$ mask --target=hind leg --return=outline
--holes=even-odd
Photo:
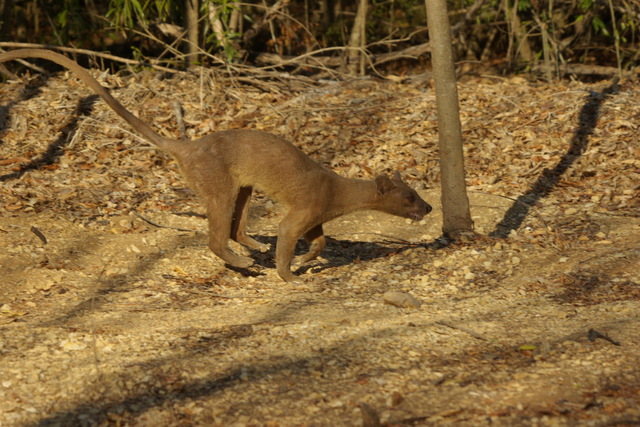
[[[326,243],[323,233],[322,223],[307,231],[304,235],[305,240],[310,244],[309,251],[305,254],[296,259],[297,263],[303,264],[312,260],[316,258],[321,252],[324,248]]]
[[[246,225],[250,200],[252,192],[252,187],[241,187],[236,199],[230,237],[235,241],[248,247],[264,253],[268,251],[271,245],[260,243],[246,234]]]
[[[232,224],[237,191],[231,191],[226,194],[216,194],[208,193],[203,196],[207,209],[207,215],[209,227],[209,248],[219,257],[224,261],[232,266],[240,268],[245,268],[250,266],[254,263],[253,259],[248,257],[239,255],[230,250],[228,246],[228,241],[231,234]]]

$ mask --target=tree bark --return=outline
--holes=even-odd
[[[11,39],[13,21],[11,17],[14,5],[13,4],[13,0],[0,0],[0,36],[4,39]]]
[[[517,12],[518,1],[514,1],[513,6],[509,5],[509,0],[503,0],[503,5],[509,30],[509,45],[507,55],[507,59],[510,64],[516,60],[516,57],[520,57],[521,60],[528,64],[533,62],[536,60],[536,56],[530,47],[529,40],[526,30],[523,26]],[[514,38],[515,40],[515,47],[514,44]]]
[[[451,30],[447,13],[446,0],[425,0],[429,33],[432,55],[432,68],[435,84],[439,134],[440,167],[441,171],[441,195],[443,215],[443,235],[455,239],[461,234],[472,231],[473,225],[471,218],[465,183],[464,161],[461,126],[459,114],[458,96],[452,49]]]
[[[199,16],[199,0],[186,0],[186,24],[187,30],[186,53],[187,53],[186,60],[187,68],[199,61],[199,56],[198,52],[199,48],[199,30],[198,26]]]
[[[347,72],[351,75],[364,75],[365,61],[365,54],[363,50],[365,43],[366,16],[368,4],[368,0],[359,0],[356,16],[350,37],[347,58]]]

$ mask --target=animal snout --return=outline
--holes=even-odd
[[[413,211],[408,213],[407,216],[413,220],[419,221],[422,220],[425,215],[429,214],[432,210],[432,206],[425,202],[421,200],[420,202]]]

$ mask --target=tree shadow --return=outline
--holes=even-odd
[[[538,179],[525,194],[519,196],[505,214],[503,218],[489,235],[492,237],[507,238],[512,230],[517,230],[522,224],[532,207],[541,199],[547,196],[553,191],[564,174],[586,150],[590,138],[598,121],[602,104],[610,95],[618,92],[618,79],[614,79],[610,86],[599,92],[590,92],[589,96],[579,115],[578,125],[571,140],[569,148],[554,168],[550,169],[545,169]]]
[[[130,292],[134,286],[134,277],[141,277],[162,259],[167,256],[166,252],[149,254],[139,258],[137,262],[123,272],[110,275],[103,270],[88,290],[89,294],[82,297],[70,307],[60,308],[58,316],[49,320],[40,322],[37,327],[44,327],[66,325],[72,324],[74,321],[78,321],[89,313],[93,313],[100,310],[104,304],[109,303],[112,296],[121,293]],[[76,244],[78,242],[71,242],[68,252],[70,257],[92,253],[101,242],[85,238],[81,246]],[[171,245],[173,252],[177,248],[191,244],[193,240],[193,236],[177,235]]]
[[[47,78],[40,78],[27,84],[20,89],[20,93],[17,99],[13,100],[6,105],[0,106],[0,131],[6,130],[9,114],[12,107],[21,102],[34,98],[41,93],[40,88],[45,85],[48,80]]]
[[[80,117],[90,114],[96,101],[100,97],[97,95],[90,95],[79,100],[72,118],[61,129],[57,131],[58,135],[57,139],[49,144],[45,152],[38,157],[23,165],[17,170],[7,174],[0,176],[0,182],[7,181],[20,178],[29,171],[38,169],[44,166],[53,164],[63,155],[65,146],[71,141],[76,130],[77,130]],[[0,123],[2,123],[2,128],[5,129],[11,107],[22,101],[33,98],[40,93],[40,87],[44,86],[47,80],[43,79],[36,84],[26,87],[19,98],[8,105],[0,107]]]
[[[184,364],[197,363],[201,357],[220,352],[235,351],[246,346],[246,339],[257,333],[254,327],[261,323],[275,323],[283,317],[276,315],[257,323],[231,325],[226,328],[212,329],[195,338],[189,330],[172,345],[173,350],[165,356],[152,356],[143,361],[131,363],[126,368],[137,367],[153,376],[154,381],[143,381],[130,369],[109,373],[110,379],[104,384],[129,382],[130,386],[121,390],[121,395],[104,396],[100,399],[84,399],[79,394],[77,403],[70,402],[70,407],[54,411],[29,425],[41,427],[49,426],[110,425],[120,418],[123,425],[134,424],[144,414],[155,408],[166,408],[168,404],[175,404],[218,396],[223,400],[222,393],[240,386],[249,379],[253,382],[268,380],[285,372],[290,376],[305,376],[311,366],[320,366],[332,359],[341,359],[345,365],[361,363],[368,358],[367,352],[361,352],[356,356],[352,355],[354,345],[365,349],[372,333],[366,330],[349,340],[339,340],[309,355],[299,355],[267,354],[253,361],[240,361],[222,370],[212,366],[207,376],[199,379],[188,379],[182,373]],[[260,393],[253,393],[248,401],[238,402],[238,405],[262,405],[268,399]],[[385,338],[396,336],[399,326],[392,326],[375,332],[376,337]],[[88,395],[96,393],[96,389],[89,383],[84,391]],[[168,424],[174,425],[173,420],[163,419]],[[391,372],[398,368],[386,368]],[[191,425],[185,418],[185,425]]]
[[[156,408],[168,410],[163,417],[154,419],[157,424],[174,425],[180,415],[184,425],[193,425],[187,412],[182,414],[168,409],[173,405],[200,400],[200,405],[215,405],[216,400],[225,403],[225,392],[247,384],[247,380],[257,384],[263,381],[278,382],[278,376],[285,375],[292,380],[304,378],[308,383],[308,389],[324,385],[332,387],[330,374],[325,377],[310,377],[310,370],[338,359],[340,364],[329,369],[367,364],[372,337],[378,340],[398,339],[405,325],[395,325],[373,330],[364,330],[346,340],[340,339],[309,354],[292,355],[278,350],[253,360],[240,360],[223,368],[213,365],[205,368],[208,372],[203,378],[193,379],[183,373],[185,367],[201,365],[216,354],[241,350],[248,345],[247,340],[260,332],[258,325],[275,325],[286,321],[288,308],[284,308],[278,312],[257,321],[201,330],[196,334],[191,330],[185,330],[171,342],[171,351],[165,355],[154,354],[144,360],[129,363],[121,369],[104,373],[97,377],[100,381],[87,382],[84,390],[76,390],[77,400],[28,425],[36,426],[117,425],[152,425],[139,418]],[[423,363],[443,374],[442,381],[432,382],[419,392],[429,394],[441,393],[443,381],[450,378],[460,378],[460,387],[471,384],[486,385],[496,381],[495,370],[507,369],[511,372],[525,372],[536,360],[514,349],[510,339],[479,335],[480,341],[469,338],[454,338],[466,344],[451,353],[438,351],[435,343],[432,352],[424,353]],[[553,347],[568,341],[589,340],[585,326],[576,326],[576,331],[567,336],[565,332],[554,331],[546,336]],[[412,327],[431,328],[452,328],[451,324],[464,323],[468,317],[453,314],[437,320],[425,320]],[[383,364],[355,372],[346,368],[353,381],[403,369]],[[245,393],[246,399],[235,403],[235,409],[269,405],[271,395],[252,392]],[[486,364],[493,365],[493,369],[481,369],[468,376],[459,376],[459,372],[480,359]],[[123,384],[120,395],[97,390],[101,384]],[[497,319],[503,311],[482,310],[482,319]],[[594,323],[593,327],[599,329],[605,324],[611,326],[611,321]],[[621,319],[615,323],[622,325],[633,323],[628,319]],[[467,329],[454,327],[460,333],[470,333]],[[154,380],[142,379],[141,372],[150,376]],[[430,416],[433,412],[427,409],[422,412]],[[292,399],[283,394],[281,399]]]

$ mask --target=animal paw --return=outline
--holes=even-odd
[[[239,267],[243,268],[247,268],[253,265],[254,264],[254,260],[252,258],[248,257],[243,257],[239,266]]]
[[[319,254],[314,252],[308,252],[308,253],[294,257],[294,264],[297,265],[302,265],[307,263],[313,260],[317,259],[317,258]]]
[[[228,263],[234,267],[239,268],[247,268],[253,265],[254,264],[254,260],[252,258],[243,256],[237,256],[233,261],[233,262],[228,261]]]
[[[296,276],[290,271],[278,271],[278,275],[286,282],[291,283],[301,282],[301,279],[297,276]]]
[[[235,240],[239,243],[254,250],[261,252],[259,253],[264,253],[268,252],[271,246],[270,244],[261,243],[254,239],[246,235],[239,235]]]
[[[266,253],[270,250],[271,246],[270,244],[259,244],[255,249],[259,251],[261,253]]]

